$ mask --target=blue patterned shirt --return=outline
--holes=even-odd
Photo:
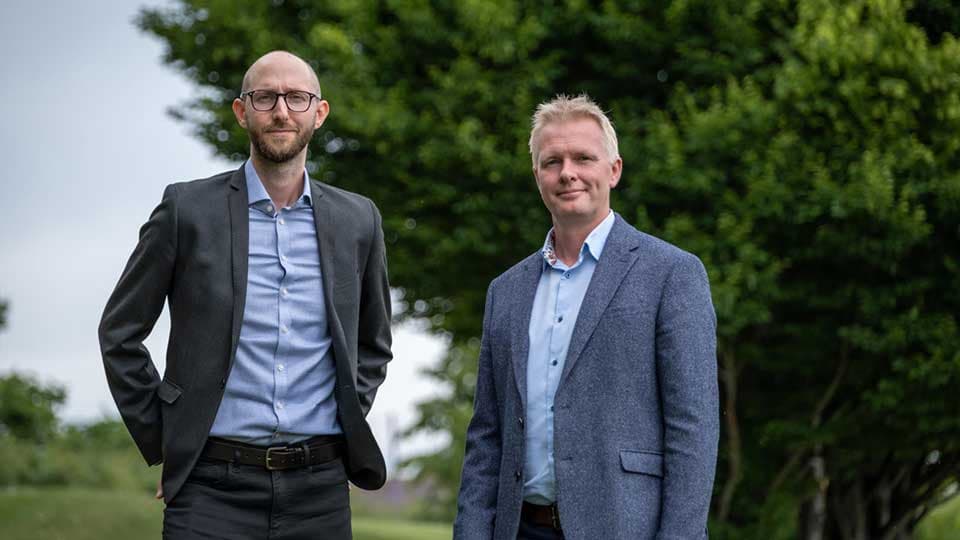
[[[565,362],[570,341],[582,302],[610,231],[615,221],[615,215],[612,211],[587,237],[574,264],[569,267],[554,256],[553,228],[547,235],[543,249],[544,265],[535,295],[529,328],[530,349],[527,364],[527,404],[525,418],[524,500],[536,504],[546,505],[556,502],[554,459],[554,399]]]
[[[308,177],[305,170],[302,195],[291,207],[276,209],[249,159],[244,166],[248,194],[249,238],[248,275],[245,306],[236,357],[226,385],[224,395],[210,434],[253,444],[270,445],[301,440],[317,435],[341,433],[334,394],[335,374],[321,274],[318,244]]]

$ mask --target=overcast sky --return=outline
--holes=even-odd
[[[83,2],[49,0],[0,3],[0,67],[2,72],[0,142],[5,158],[0,180],[5,204],[0,214],[0,297],[9,302],[7,327],[0,332],[0,375],[14,370],[66,386],[69,398],[61,416],[75,422],[117,415],[105,381],[96,334],[100,313],[137,239],[137,232],[169,183],[208,176],[240,165],[220,159],[165,112],[168,108],[184,102],[194,91],[184,78],[161,64],[162,43],[138,31],[131,23],[140,6],[165,4],[161,1],[102,0]],[[395,358],[369,418],[391,461],[430,442],[422,441],[397,446],[388,440],[388,423],[400,428],[414,419],[413,401],[442,391],[418,373],[422,368],[439,360],[443,344],[409,326],[395,329]],[[147,343],[161,374],[169,325],[165,312]]]

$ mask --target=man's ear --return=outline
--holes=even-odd
[[[329,103],[325,100],[319,100],[318,103],[316,112],[315,129],[320,127],[323,123],[329,114],[330,110]]]
[[[612,171],[612,175],[610,185],[611,190],[616,187],[621,177],[622,169],[622,158],[618,157],[611,165]]]
[[[232,109],[236,119],[239,125],[245,129],[247,128],[247,124],[245,116],[245,104],[243,100],[238,98],[233,101],[232,105]]]

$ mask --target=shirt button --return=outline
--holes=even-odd
[[[281,289],[281,295],[285,297],[288,295],[288,289],[284,287],[284,288]]]
[[[285,368],[283,364],[279,364],[277,370],[283,372]]]
[[[551,411],[549,412],[554,412],[554,407],[555,406],[551,405],[549,410]]]
[[[271,205],[269,203],[266,207],[266,211],[269,213],[272,213],[274,209],[275,208]]]
[[[277,405],[278,409],[283,409],[284,407],[284,403],[279,401]]]
[[[279,224],[282,225],[286,224],[285,223],[285,220],[282,218],[279,219]]]
[[[558,364],[558,360],[557,359],[553,359],[551,362],[551,365],[556,366]]]
[[[288,260],[287,256],[282,254],[280,257],[281,260],[285,262]]]
[[[563,277],[565,279],[569,278],[570,274],[569,270],[568,272],[564,272]]]
[[[563,317],[562,315],[557,318],[557,322],[561,322],[563,321]]]
[[[285,334],[289,332],[289,330],[287,326],[285,325],[281,325],[280,328],[281,333]]]

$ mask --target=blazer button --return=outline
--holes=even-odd
[[[524,421],[523,417],[518,417],[518,422],[521,430],[523,429],[524,425]]]
[[[521,471],[517,470],[515,473],[515,477],[518,482],[521,480],[522,475]]]

